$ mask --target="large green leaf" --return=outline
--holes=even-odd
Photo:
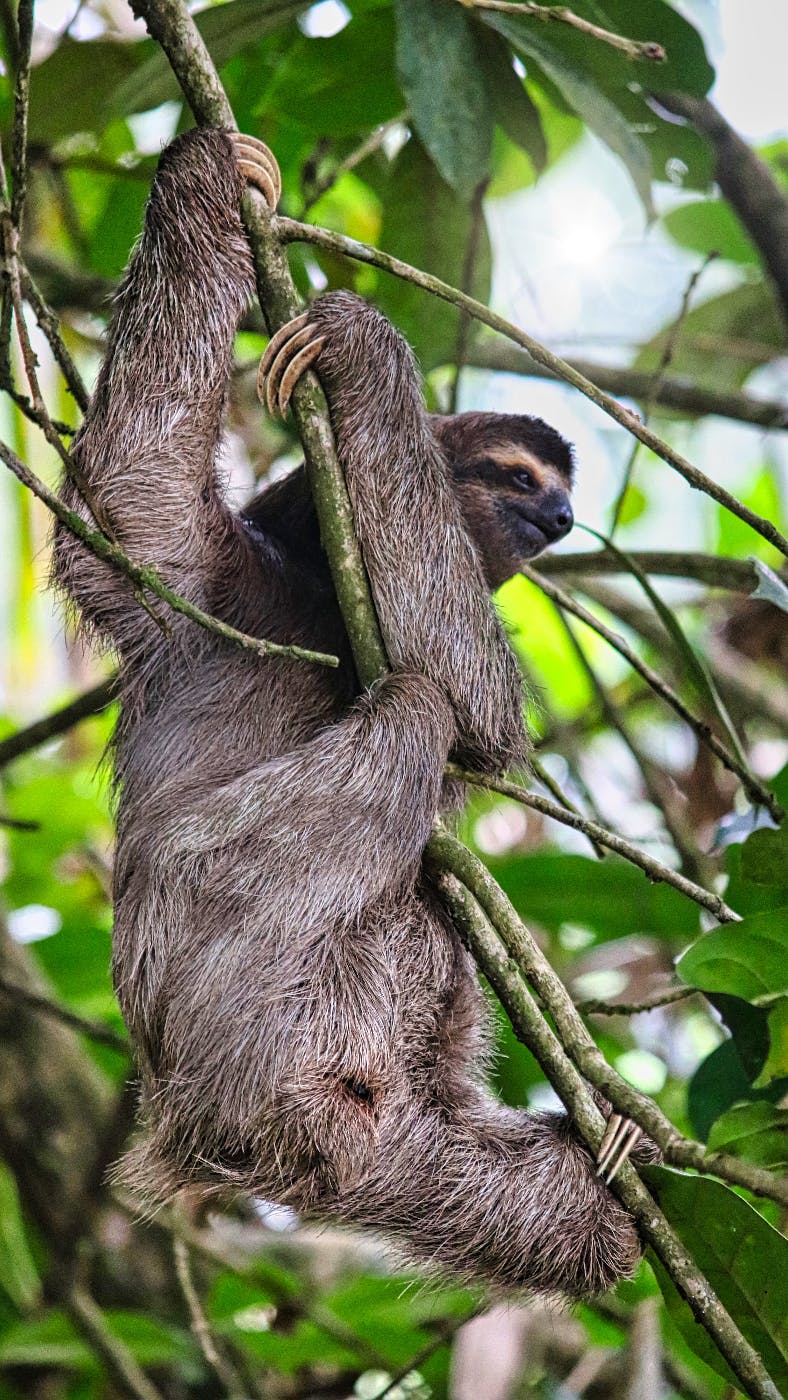
[[[698,1138],[706,1139],[717,1119],[740,1100],[763,1097],[752,1089],[752,1075],[748,1072],[735,1040],[730,1038],[718,1046],[702,1061],[693,1075],[687,1088],[687,1108],[692,1128]]]
[[[95,40],[79,42],[66,36],[43,63],[34,69],[31,77],[30,142],[54,143],[82,131],[100,132],[111,118],[150,109],[167,100],[179,99],[182,94],[162,49],[149,38],[136,43]],[[300,0],[228,0],[225,4],[204,9],[195,20],[217,66],[222,66],[240,50],[288,22],[307,6]]]
[[[525,919],[557,933],[564,924],[575,924],[591,930],[602,940],[649,933],[680,941],[698,927],[698,911],[694,905],[669,886],[650,884],[638,869],[612,855],[601,862],[577,854],[543,853],[490,858],[489,866]]]
[[[788,1385],[788,1241],[739,1196],[711,1178],[694,1177],[663,1168],[645,1168],[644,1174],[662,1209],[708,1281],[749,1342],[761,1356],[774,1383],[784,1393]],[[660,1266],[656,1271],[668,1308],[688,1343],[721,1374],[731,1377],[725,1362],[666,1276]]]
[[[291,122],[315,136],[357,136],[396,116],[405,107],[394,68],[394,28],[391,11],[381,10],[354,19],[337,34],[329,38],[309,38],[299,35],[277,67],[257,106],[258,117],[264,122],[267,115]]]
[[[195,15],[195,21],[216,66],[221,68],[245,48],[291,22],[309,6],[302,0],[228,0],[224,4],[208,7]],[[181,98],[181,92],[165,54],[158,45],[153,44],[141,63],[118,89],[113,98],[113,111],[122,115],[136,111],[149,110],[165,101]]]
[[[663,222],[672,238],[682,246],[705,255],[715,253],[731,261],[747,264],[759,264],[759,254],[729,204],[719,199],[690,203],[673,210],[663,217]]]
[[[740,922],[719,927],[704,935],[679,958],[676,968],[683,981],[704,991],[727,993],[761,1005],[788,993],[788,906],[777,910],[751,915]]]
[[[392,166],[384,196],[381,244],[390,252],[456,286],[461,285],[472,219],[470,209],[441,178],[416,137],[410,139]],[[446,349],[455,345],[460,321],[456,308],[433,299],[414,286],[381,277],[375,299],[410,341],[424,370],[446,361]],[[486,303],[490,295],[491,259],[486,225],[482,222],[470,293]]]
[[[547,143],[539,110],[521,78],[515,73],[511,55],[505,40],[485,26],[476,25],[473,34],[478,60],[484,75],[495,121],[506,133],[511,141],[528,153],[536,173],[543,171],[547,163]]]
[[[546,26],[500,13],[484,11],[484,21],[508,40],[517,52],[547,75],[569,105],[588,126],[626,165],[649,216],[653,214],[651,190],[652,170],[648,150],[617,107],[588,75],[584,68],[574,61]]]
[[[550,31],[577,63],[584,63],[589,73],[604,91],[614,92],[626,90],[644,94],[679,91],[700,97],[706,94],[714,81],[715,74],[706,54],[703,39],[694,25],[666,0],[620,0],[580,0],[570,8],[582,17],[630,39],[662,44],[666,56],[663,62],[644,60],[632,61],[625,53],[574,29],[554,25]]]
[[[54,1367],[81,1370],[93,1370],[100,1365],[93,1350],[78,1335],[68,1317],[58,1310],[50,1310],[41,1317],[22,1321],[8,1329],[0,1338],[0,1366]],[[141,1366],[177,1365],[185,1379],[199,1380],[203,1372],[203,1364],[193,1340],[188,1333],[139,1312],[108,1310],[104,1317],[110,1332],[128,1347]]]
[[[401,85],[415,128],[442,176],[457,192],[467,197],[489,175],[493,124],[489,96],[466,17],[459,5],[440,0],[396,0],[397,32],[396,56]]]
[[[22,1312],[29,1311],[40,1301],[40,1279],[28,1243],[15,1179],[4,1163],[0,1162],[0,1290],[4,1290],[17,1309]]]
[[[757,1164],[772,1168],[788,1167],[788,1110],[779,1108],[767,1102],[758,1101],[734,1105],[715,1122],[708,1137],[708,1149],[713,1152],[720,1151],[743,1157]]]

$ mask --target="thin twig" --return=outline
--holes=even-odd
[[[642,404],[642,421],[648,425],[661,386],[666,376],[676,351],[684,323],[698,282],[711,261],[719,255],[712,250],[692,273],[684,290],[678,312],[669,329],[656,367],[653,373],[652,385]],[[609,534],[612,538],[619,524],[626,496],[631,483],[641,443],[636,439],[625,467],[620,488],[615,500]]]
[[[89,404],[89,394],[82,378],[60,332],[58,319],[41,294],[27,267],[20,259],[20,266],[23,292],[25,299],[33,310],[38,325],[48,342],[53,356],[60,369],[68,388],[79,408],[84,412]]]
[[[188,1246],[181,1236],[173,1235],[173,1253],[177,1278],[187,1307],[192,1331],[206,1361],[228,1396],[242,1397],[245,1389],[240,1377],[228,1358],[222,1354],[196,1289],[191,1267]]]
[[[66,1309],[76,1328],[81,1332],[120,1390],[134,1400],[163,1400],[162,1395],[144,1373],[126,1344],[112,1334],[101,1311],[91,1296],[83,1288],[75,1287],[66,1300]]]
[[[488,1305],[485,1301],[458,1318],[446,1318],[436,1327],[434,1336],[406,1363],[397,1371],[379,1392],[374,1396],[372,1400],[385,1400],[412,1372],[416,1371],[439,1350],[451,1342],[459,1330],[486,1310]]]
[[[61,735],[86,718],[92,717],[104,710],[119,694],[118,678],[114,676],[84,692],[74,700],[0,741],[0,770],[20,756]]]
[[[581,832],[600,845],[620,855],[643,871],[652,882],[668,884],[706,910],[722,922],[737,922],[741,917],[725,903],[720,896],[704,888],[663,864],[616,833],[608,830],[596,822],[528,790],[521,785],[506,779],[477,774],[449,763],[446,770],[449,775],[469,784],[505,795],[550,818]]]
[[[776,798],[736,756],[732,755],[712,731],[709,725],[690,710],[679,696],[648,663],[642,660],[623,638],[608,627],[562,589],[551,582],[529,565],[522,565],[522,573],[541,588],[543,592],[565,611],[571,613],[605,639],[612,648],[618,652],[649,685],[691,728],[699,740],[707,746],[725,767],[739,778],[747,794],[754,803],[765,807],[778,823],[784,814]]]
[[[606,1000],[589,998],[575,1003],[577,1011],[584,1016],[596,1015],[611,1016],[634,1016],[672,1005],[678,1002],[701,994],[693,987],[672,987],[641,1002],[610,1002]]]
[[[458,0],[466,8],[503,12],[514,17],[531,18],[542,21],[554,21],[568,25],[591,38],[604,43],[622,52],[631,60],[648,60],[654,62],[664,62],[667,56],[663,45],[653,41],[636,41],[603,28],[576,14],[566,6],[547,6],[523,0],[513,4],[511,0]]]
[[[305,242],[380,268],[437,296],[441,299],[466,310],[471,316],[525,349],[535,360],[548,368],[561,379],[571,384],[681,475],[693,489],[700,490],[742,520],[788,557],[788,540],[771,521],[757,514],[687,460],[630,412],[545,346],[479,302],[439,279],[371,245],[335,232],[277,215],[272,221],[276,233],[287,242]]]
[[[46,996],[19,985],[0,973],[0,993],[13,1000],[18,1000],[39,1013],[57,1021],[96,1042],[126,1055],[130,1054],[130,1047],[127,1038],[103,1022],[88,1019]]]
[[[152,567],[137,565],[101,532],[91,529],[79,515],[67,508],[57,495],[35,476],[6,444],[0,442],[0,457],[19,480],[44,502],[61,523],[87,546],[98,558],[116,568],[141,589],[149,590],[173,609],[209,631],[258,656],[279,656],[334,667],[339,666],[338,658],[332,655],[253,637],[208,614],[167,586]]]
[[[387,120],[370,133],[358,146],[339,162],[321,179],[316,178],[304,205],[303,216],[307,214],[313,207],[338,181],[344,174],[352,172],[370,156],[379,150],[390,132],[400,126],[407,119],[408,113],[406,108],[396,116]]]
[[[667,831],[680,858],[683,873],[698,883],[706,883],[701,869],[702,859],[663,772],[643,750],[628,719],[623,714],[610,691],[601,681],[567,615],[554,603],[556,616],[563,628],[568,642],[596,697],[603,720],[612,731],[618,734],[631,755],[641,775],[645,791],[652,804],[660,813]]]

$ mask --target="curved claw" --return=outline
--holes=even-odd
[[[276,160],[269,148],[262,142],[255,138],[240,132],[229,132],[229,136],[234,149],[238,168],[246,180],[261,191],[270,209],[275,209],[281,194],[281,177]]]
[[[608,1185],[612,1182],[622,1165],[626,1161],[642,1135],[642,1130],[629,1119],[618,1114],[611,1112],[597,1156],[597,1173]]]
[[[258,372],[257,389],[258,395],[273,416],[277,411],[283,416],[287,410],[295,384],[308,367],[316,360],[325,342],[325,337],[319,335],[315,328],[309,324],[308,313],[302,313],[277,331],[271,339],[262,358]]]

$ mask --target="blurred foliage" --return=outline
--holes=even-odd
[[[667,0],[577,0],[575,12],[599,25],[666,46],[665,65],[640,64],[570,28],[432,0],[349,0],[349,22],[328,38],[314,34],[308,5],[280,0],[232,0],[202,10],[197,19],[243,129],[270,142],[283,169],[283,210],[375,243],[487,302],[496,273],[485,222],[466,268],[478,187],[492,200],[530,187],[590,130],[624,166],[650,218],[677,180],[686,194],[659,222],[676,249],[721,256],[729,282],[640,349],[636,366],[678,374],[697,384],[737,390],[783,351],[785,330],[755,245],[712,188],[713,152],[692,128],[664,118],[659,92],[705,95],[715,78],[698,31]],[[667,987],[674,967],[695,995],[646,1015],[591,1017],[603,1053],[655,1096],[680,1130],[708,1138],[709,1146],[779,1172],[788,1164],[788,868],[785,831],[764,821],[631,670],[584,626],[573,633],[534,583],[515,579],[498,600],[531,686],[531,721],[547,773],[585,813],[601,815],[675,867],[723,892],[745,922],[713,930],[692,901],[613,855],[600,860],[588,841],[490,794],[473,797],[462,828],[532,925],[575,995],[641,1003]],[[389,1396],[447,1397],[456,1329],[488,1300],[476,1292],[414,1278],[372,1244],[311,1233],[240,1207],[226,1219],[194,1229],[193,1271],[209,1324],[250,1394],[270,1396],[378,1395],[392,1378],[411,1372]],[[93,377],[109,295],[138,233],[160,136],[189,122],[163,53],[131,27],[121,0],[78,7],[91,24],[39,32],[31,85],[29,175],[24,251],[87,378]],[[4,906],[11,934],[57,1006],[123,1033],[109,977],[111,818],[105,751],[113,717],[105,713],[3,769],[0,816],[36,825],[34,831],[0,826]],[[639,584],[637,570],[596,598],[592,576],[577,591],[680,690],[724,742],[735,725],[744,753],[768,778],[785,758],[776,700],[787,649],[777,619],[787,596],[775,554],[740,521],[705,502],[703,548],[762,560],[760,600]],[[60,1244],[40,1231],[26,1176],[0,1164],[0,1400],[104,1400],[121,1392],[58,1295],[55,1264]],[[172,1271],[167,1223],[133,1222],[122,1201],[109,1192],[86,1218],[78,1270],[101,1304],[107,1330],[172,1398],[227,1394],[207,1362]],[[660,1169],[649,1176],[662,1207],[779,1385],[788,1365],[785,1243],[773,1208],[721,1184]],[[670,1394],[700,1400],[730,1395],[731,1374],[659,1266],[649,1259],[613,1299],[577,1309],[574,1354],[554,1355],[544,1340],[523,1358],[511,1393],[553,1398],[582,1355],[610,1349],[614,1370],[597,1395],[625,1395],[630,1341],[640,1309],[663,1292],[661,1359]],[[86,681],[86,660],[35,602],[47,523],[14,486],[3,536],[14,571],[8,583],[6,684],[11,697],[39,678],[24,711],[10,699],[0,737]],[[441,407],[462,331],[456,309],[403,283],[318,250],[293,249],[291,264],[303,292],[346,284],[373,296],[412,341],[426,373],[429,401]],[[495,1089],[513,1106],[548,1102],[547,1085],[499,1010]],[[246,374],[238,376],[231,423],[260,475],[290,442],[255,412]],[[117,1097],[130,1068],[124,1054],[82,1035],[84,1067]],[[761,466],[735,483],[741,499],[775,518],[782,503],[767,445]],[[9,399],[0,409],[5,437],[46,476],[53,458]],[[645,472],[627,493],[620,535],[649,520],[659,491]],[[75,408],[46,363],[52,415],[76,423]],[[10,85],[0,88],[0,127],[6,161],[11,147]],[[12,7],[0,6],[3,65],[13,67]],[[785,174],[785,142],[761,153],[779,178]],[[260,350],[254,321],[238,344],[241,362]],[[353,155],[382,123],[387,131],[358,163]],[[98,1192],[89,1168],[98,1144],[85,1141],[86,1181]],[[786,771],[772,781],[783,803],[788,796]],[[40,1011],[42,1038],[57,1020]],[[676,548],[669,532],[652,547]]]

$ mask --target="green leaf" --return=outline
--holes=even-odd
[[[392,165],[384,196],[381,243],[389,252],[455,285],[461,285],[472,218],[470,210],[449,185],[442,181],[418,140],[411,137]],[[446,357],[456,343],[460,320],[457,308],[430,298],[417,287],[387,278],[380,281],[375,300],[409,339],[424,370],[446,362]],[[486,226],[482,220],[477,256],[474,261],[471,294],[486,303],[490,292],[491,258]]]
[[[15,1179],[9,1169],[0,1161],[0,1285],[19,1311],[28,1311],[40,1300],[40,1281],[27,1240]]]
[[[751,1345],[759,1353],[775,1385],[784,1393],[788,1387],[788,1241],[745,1201],[723,1185],[708,1178],[694,1177],[663,1168],[649,1167],[642,1171],[660,1206],[702,1272]],[[723,1359],[657,1263],[655,1270],[672,1317],[693,1349],[727,1379],[730,1374]]]
[[[759,1005],[769,1002],[776,997],[788,994],[788,906],[780,909],[750,916],[740,922],[719,927],[704,935],[677,960],[676,968],[683,981],[704,991],[729,993]]]
[[[566,923],[590,929],[600,941],[650,933],[672,940],[681,940],[698,927],[698,910],[670,886],[649,884],[641,872],[628,863],[611,855],[601,862],[581,855],[542,852],[532,855],[515,855],[489,858],[489,868],[527,919],[557,934]]]
[[[763,1086],[774,1094],[788,1089],[788,998],[780,998],[769,1011],[768,1024],[770,1043],[769,1054],[756,1083],[757,1087]]]
[[[767,600],[783,611],[788,612],[788,585],[775,571],[761,561],[753,557],[752,562],[759,577],[758,586],[750,596]]]
[[[59,1367],[80,1370],[94,1370],[99,1364],[94,1352],[81,1340],[68,1317],[60,1311],[53,1308],[42,1317],[23,1321],[9,1328],[0,1339],[0,1365]],[[192,1338],[188,1333],[138,1312],[108,1310],[103,1315],[110,1332],[129,1347],[141,1366],[178,1365],[185,1378],[198,1379],[202,1373],[202,1365]]]
[[[280,62],[256,109],[257,119],[265,129],[274,121],[292,123],[315,136],[360,136],[403,111],[404,103],[395,72],[393,54],[395,36],[391,11],[384,10],[355,18],[337,34],[329,38],[309,38],[299,35]]]
[[[706,94],[714,81],[715,73],[706,54],[703,40],[697,28],[665,0],[638,0],[635,6],[631,0],[605,0],[602,6],[598,0],[580,0],[570,8],[583,17],[627,38],[660,43],[667,57],[660,63],[643,60],[632,61],[626,54],[573,29],[555,26],[563,45],[579,60],[584,56],[589,70],[601,87],[611,91],[624,89],[648,93],[681,91],[700,97]]]
[[[716,1121],[710,1132],[707,1145],[710,1152],[727,1152],[768,1168],[780,1168],[788,1165],[788,1110],[776,1107],[766,1101],[736,1104]]]
[[[458,5],[441,0],[396,0],[397,32],[396,54],[401,85],[417,132],[445,181],[463,196],[468,196],[489,176],[493,124],[487,87],[478,62],[467,18]]]
[[[34,143],[52,144],[81,132],[100,132],[112,118],[150,109],[168,100],[182,100],[181,91],[162,49],[149,38],[135,43],[100,40],[77,42],[66,35],[45,61],[36,67],[31,75],[30,140]],[[220,67],[241,50],[289,21],[308,6],[300,0],[229,0],[224,4],[204,9],[194,18],[215,63]]]
[[[682,246],[705,255],[716,253],[727,260],[745,264],[759,264],[759,254],[729,205],[720,199],[695,202],[684,205],[671,211],[663,217],[663,223],[673,239]]]
[[[691,1078],[687,1090],[687,1108],[693,1131],[702,1140],[707,1138],[715,1121],[738,1101],[763,1097],[760,1093],[752,1089],[752,1076],[747,1070],[735,1040],[730,1038],[718,1046],[703,1060]]]
[[[238,0],[228,0],[225,4],[210,6],[195,14],[195,23],[206,44],[215,65],[220,68],[245,48],[293,20],[309,6],[300,0]],[[165,54],[159,46],[152,43],[144,59],[119,87],[111,101],[112,111],[120,115],[148,110],[166,101],[182,99],[182,94]]]
[[[30,85],[29,136],[31,143],[50,145],[81,132],[98,132],[105,126],[111,114],[112,102],[130,75],[134,74],[146,57],[158,50],[151,39],[138,44],[105,40],[77,42],[66,35],[47,59],[32,70]]]
[[[504,40],[485,26],[474,25],[473,36],[479,62],[487,85],[494,119],[514,144],[522,148],[529,156],[536,172],[541,173],[546,167],[548,155],[547,144],[539,110],[522,80],[514,71],[511,54]]]
[[[778,828],[762,827],[751,834],[744,843],[741,852],[741,869],[745,878],[757,884],[778,886],[784,888],[788,887],[788,823],[784,823]]]
[[[493,12],[484,12],[483,21],[509,41],[514,49],[528,61],[535,62],[555,86],[568,104],[588,126],[624,163],[629,171],[649,217],[654,216],[651,188],[652,174],[651,161],[647,148],[615,105],[588,76],[586,72],[569,58],[559,42],[553,38],[544,25]]]

